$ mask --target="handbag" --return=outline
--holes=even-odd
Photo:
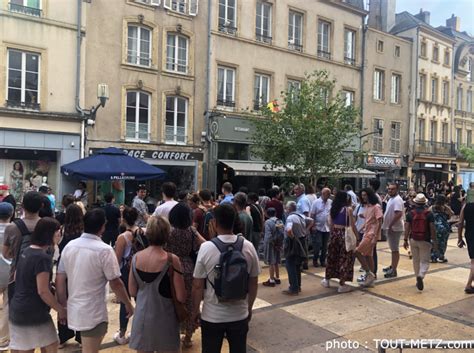
[[[355,250],[357,245],[357,240],[356,236],[353,231],[349,220],[349,215],[346,208],[346,217],[345,238],[345,247],[347,252],[349,252]]]
[[[179,301],[178,300],[176,296],[176,291],[174,285],[174,269],[172,261],[172,254],[168,252],[167,254],[168,258],[168,265],[169,263],[168,273],[170,280],[170,285],[173,303],[178,321],[180,323],[187,319],[189,316],[189,314],[185,304]]]

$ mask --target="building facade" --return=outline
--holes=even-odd
[[[437,27],[439,30],[448,35],[455,40],[453,58],[453,92],[452,96],[453,116],[453,141],[455,142],[457,151],[463,146],[472,147],[473,141],[474,119],[473,100],[474,78],[474,38],[465,32],[461,32],[461,19],[453,14],[452,17],[446,20],[446,26]],[[463,185],[467,189],[469,182],[474,180],[474,169],[464,159],[461,153],[457,153],[457,165],[458,183]]]
[[[10,191],[20,204],[25,192],[38,189],[41,185],[46,184],[50,186],[58,199],[65,193],[74,191],[74,181],[68,179],[60,174],[60,165],[80,159],[82,119],[76,113],[75,87],[76,83],[76,55],[77,7],[60,0],[44,0],[30,1],[15,0],[0,2],[0,183],[10,184]],[[80,22],[78,30],[84,30]]]
[[[86,106],[96,105],[95,88],[100,81],[109,84],[110,98],[104,108],[98,111],[94,126],[88,126],[86,150],[89,154],[106,147],[112,146],[121,148],[131,155],[139,158],[166,171],[166,178],[147,182],[147,186],[153,195],[159,195],[160,186],[163,181],[169,180],[175,182],[180,190],[195,190],[200,186],[204,144],[202,134],[204,127],[204,98],[207,49],[206,1],[136,0],[114,1],[114,6],[107,0],[95,0],[89,6],[87,21],[88,33],[86,63]],[[136,183],[127,181],[121,188],[129,195],[134,194]],[[100,190],[107,191],[111,187],[103,183]]]
[[[231,181],[236,188],[245,185],[255,190],[261,187],[269,188],[276,173],[265,170],[265,162],[256,160],[251,147],[253,128],[246,117],[259,110],[261,106],[280,98],[280,93],[289,87],[298,88],[306,73],[324,69],[337,81],[333,95],[343,93],[349,104],[361,105],[362,30],[366,14],[361,1],[328,1],[268,0],[264,1],[250,0],[215,0],[209,12],[210,30],[209,71],[207,95],[207,136],[209,144],[207,163],[207,187],[218,191],[224,181]]]
[[[406,186],[408,182],[407,178],[409,155],[410,97],[412,41],[388,33],[394,24],[395,15],[394,8],[381,8],[382,5],[387,5],[391,2],[371,1],[370,4],[368,26],[365,32],[365,45],[364,86],[363,121],[362,136],[368,135],[362,139],[362,147],[367,154],[366,161],[366,168],[377,172],[382,184],[394,181]],[[392,16],[380,16],[381,11],[385,11]],[[388,21],[381,21],[388,18],[393,19]]]
[[[455,173],[456,152],[454,143],[452,142],[453,126],[452,120],[453,112],[451,97],[454,85],[452,77],[453,53],[454,40],[447,35],[430,25],[429,12],[421,10],[416,16],[405,12],[396,15],[395,25],[390,32],[404,38],[408,38],[413,41],[412,59],[411,66],[414,71],[410,85],[412,89],[410,93],[412,103],[410,111],[411,119],[409,142],[411,159],[407,175],[415,186],[426,186],[428,182],[433,180],[438,182],[451,180]]]

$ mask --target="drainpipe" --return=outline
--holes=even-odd
[[[80,105],[80,77],[81,55],[81,50],[82,36],[81,32],[82,18],[82,0],[77,0],[77,26],[76,49],[76,76],[75,99],[75,107],[76,111],[80,114],[81,118],[81,133],[80,154],[81,158],[84,158],[85,151],[85,124],[84,113]]]
[[[212,0],[208,0],[207,23],[207,53],[206,82],[205,105],[205,123],[207,147],[207,167],[203,171],[203,180],[206,180],[206,187],[213,190],[215,186],[210,184],[211,178],[214,183],[214,171],[212,165],[212,157],[213,143],[210,136],[210,114],[209,110],[210,104],[210,94],[211,72],[211,61],[212,53],[211,44],[212,36],[211,32],[212,24]]]
[[[416,140],[417,126],[418,128],[417,119],[418,96],[417,98],[418,92],[418,80],[419,74],[418,76],[419,50],[420,50],[419,43],[419,39],[420,27],[417,27],[416,39],[413,44],[416,45],[415,60],[415,65],[412,65],[412,83],[414,79],[414,90],[412,87],[412,92],[411,97],[413,97],[413,101],[411,104],[413,108],[410,118],[410,123],[412,127],[411,130],[413,133],[411,139],[411,144],[409,141],[409,146],[413,146],[411,151],[412,153],[411,159],[414,163],[415,158],[415,154],[416,146],[415,147]],[[409,183],[411,187],[411,179],[413,176],[413,170],[411,170],[411,177]]]
[[[365,93],[364,95],[365,87],[364,81],[366,68],[365,62],[366,58],[366,39],[368,26],[365,23],[365,19],[363,16],[362,21],[362,55],[361,59],[362,63],[361,68],[361,79],[360,88],[361,94],[360,114],[361,118],[360,125],[360,136],[364,135],[363,134],[364,122],[364,101]],[[363,150],[362,137],[359,137],[359,142],[360,150],[361,151]],[[358,187],[362,187],[362,181],[359,177],[357,180],[359,184]]]

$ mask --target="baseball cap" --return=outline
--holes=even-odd
[[[5,184],[0,184],[0,190],[9,190],[9,186]]]
[[[0,202],[0,216],[12,216],[14,210],[12,205],[10,203],[6,202]]]

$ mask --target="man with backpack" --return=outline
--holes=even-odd
[[[217,237],[202,244],[199,251],[194,271],[193,292],[193,317],[198,321],[200,302],[204,302],[201,315],[202,353],[217,353],[221,351],[223,338],[227,338],[231,353],[246,353],[248,327],[252,312],[252,308],[257,294],[258,278],[260,268],[257,254],[251,242],[238,235],[234,235],[232,231],[237,214],[231,204],[225,203],[214,208]]]
[[[429,268],[432,247],[437,251],[436,233],[434,223],[434,218],[433,213],[426,208],[427,199],[424,194],[420,193],[415,197],[414,202],[417,207],[406,215],[406,226],[404,240],[404,247],[407,251],[410,246],[411,250],[414,270],[416,277],[416,286],[421,292],[424,288],[423,280]]]

